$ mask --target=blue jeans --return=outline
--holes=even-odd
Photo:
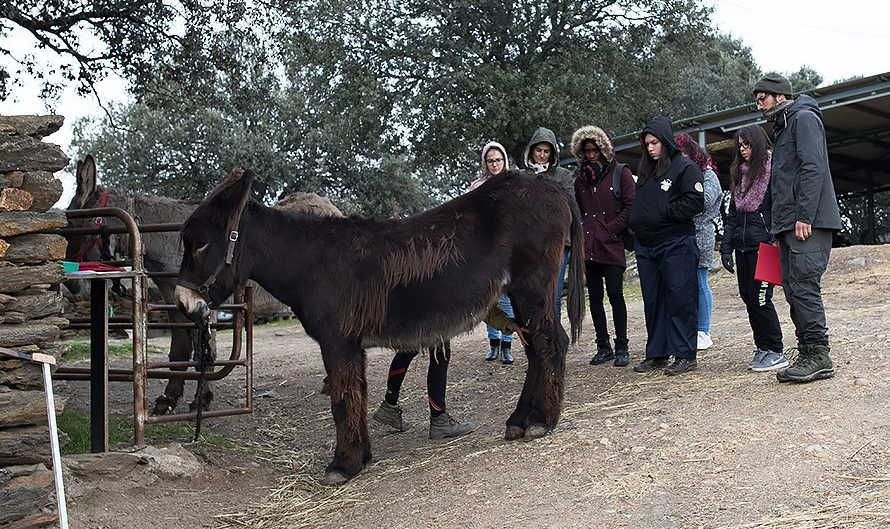
[[[488,338],[492,340],[500,340],[508,343],[512,341],[512,333],[508,334],[503,333],[498,329],[489,325],[487,326],[488,334]],[[509,318],[514,318],[514,314],[511,303],[507,295],[501,295],[498,301],[498,306]]]
[[[698,331],[710,334],[710,328],[712,309],[713,306],[712,293],[708,285],[708,268],[700,267],[697,269],[699,289],[698,302]]]
[[[563,257],[557,281],[554,303],[557,322],[561,320],[561,302],[563,291],[566,271],[571,250],[570,247],[565,247],[564,250]]]

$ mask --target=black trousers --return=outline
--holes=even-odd
[[[665,358],[672,355],[677,359],[695,359],[697,349],[698,305],[698,251],[694,235],[686,235],[666,240],[653,246],[645,246],[638,242],[635,249],[642,293],[647,332],[646,359]]]
[[[795,236],[793,230],[784,232],[778,235],[783,281],[783,289],[790,308],[790,314],[795,327],[798,344],[815,344],[828,345],[827,324],[821,294],[821,278],[827,268],[833,239],[833,232],[829,230],[813,229],[812,236],[805,241],[799,241]]]
[[[429,349],[430,359],[427,376],[428,401],[432,417],[445,412],[445,398],[448,364],[451,356],[450,343],[446,341],[442,346]],[[401,351],[396,353],[391,363],[387,379],[387,388],[385,396],[386,402],[392,405],[397,405],[401,387],[410,363],[420,353],[416,351]]]
[[[743,252],[736,250],[735,255],[739,294],[746,307],[750,326],[752,330],[755,346],[761,350],[776,352],[782,352],[783,346],[781,328],[775,307],[772,300],[775,285],[754,279],[758,251]]]
[[[616,348],[627,348],[627,311],[623,293],[624,276],[625,268],[617,265],[608,265],[585,261],[585,270],[590,310],[596,334],[596,342],[599,347],[609,346],[609,336],[604,305],[604,284],[612,310],[613,323],[615,330]]]

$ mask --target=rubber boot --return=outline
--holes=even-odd
[[[511,342],[502,341],[500,344],[501,358],[501,362],[504,364],[511,364],[515,361],[511,351]]]
[[[485,357],[485,361],[492,361],[498,358],[500,354],[500,345],[501,343],[499,339],[490,339],[490,349],[489,353]]]

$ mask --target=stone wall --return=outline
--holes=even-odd
[[[62,297],[59,286],[62,280],[62,269],[59,261],[64,258],[67,243],[62,236],[37,233],[66,225],[64,212],[50,209],[61,196],[63,184],[52,174],[66,166],[69,160],[57,145],[41,142],[42,138],[58,130],[63,122],[63,116],[0,116],[0,346],[21,351],[45,353],[59,358],[63,351],[56,341],[68,321],[62,317]],[[20,529],[43,527],[56,521],[52,466],[41,370],[39,366],[17,360],[0,358],[0,527]],[[57,412],[62,412],[63,402],[56,398]]]

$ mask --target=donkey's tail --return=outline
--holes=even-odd
[[[571,340],[574,344],[580,336],[585,306],[583,293],[584,285],[584,235],[580,211],[576,201],[569,196],[568,200],[572,217],[570,238],[571,242],[571,255],[569,267],[568,296],[567,307],[571,330]]]

